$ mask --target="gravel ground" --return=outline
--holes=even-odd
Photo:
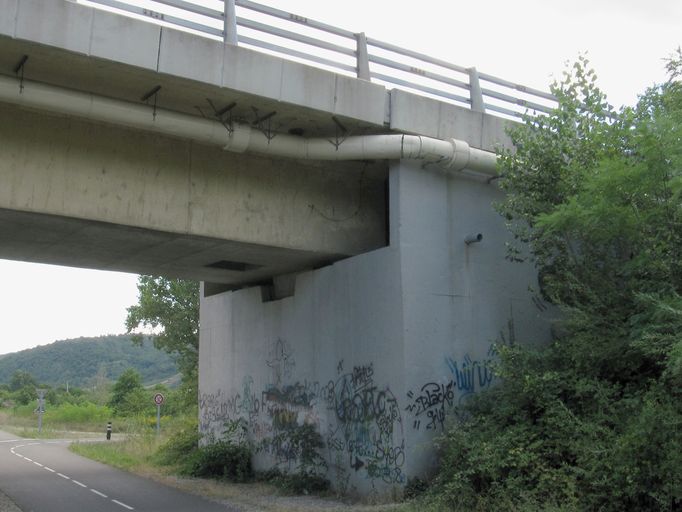
[[[0,491],[0,512],[22,512],[14,503],[10,498]]]

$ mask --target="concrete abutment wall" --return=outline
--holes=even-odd
[[[399,491],[409,478],[427,475],[434,469],[433,436],[443,430],[446,415],[469,395],[495,384],[490,365],[495,358],[493,344],[515,340],[537,342],[549,338],[549,326],[528,287],[537,282],[533,268],[505,261],[506,227],[490,204],[502,197],[496,186],[468,178],[422,169],[414,162],[392,162],[390,170],[390,246],[347,259],[297,276],[294,296],[272,302],[263,302],[259,289],[253,288],[202,298],[200,348],[200,430],[219,437],[227,420],[246,419],[250,438],[256,448],[255,465],[261,469],[273,466],[295,471],[299,454],[290,438],[294,429],[310,423],[322,435],[328,476],[338,491],[363,495],[389,495]],[[463,241],[469,233],[482,233],[482,241],[468,245]]]

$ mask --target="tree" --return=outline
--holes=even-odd
[[[502,384],[460,409],[460,421],[446,435],[435,501],[452,508],[463,507],[491,510],[533,509],[590,510],[680,510],[682,504],[682,221],[682,52],[669,61],[670,81],[646,91],[636,107],[615,112],[606,102],[585,59],[580,59],[553,89],[560,105],[550,116],[527,118],[525,124],[510,131],[517,151],[503,154],[501,183],[508,196],[499,207],[519,243],[510,248],[510,259],[532,259],[540,271],[542,296],[563,310],[565,333],[546,348],[531,348],[515,345],[499,347]]]
[[[35,393],[35,389],[38,385],[34,377],[28,372],[21,370],[16,370],[13,374],[10,381],[9,386],[9,391],[17,391],[23,388],[31,388]]]
[[[174,355],[179,369],[183,377],[183,382],[192,400],[196,401],[198,369],[199,298],[199,283],[192,281],[153,276],[140,276],[138,280],[139,303],[127,309],[126,327],[129,333],[140,327],[151,327],[157,331],[153,338],[155,347]],[[142,343],[143,336],[138,334],[133,337],[135,342]]]
[[[145,404],[144,398],[145,394],[140,375],[135,369],[129,368],[122,373],[112,388],[112,396],[107,405],[113,409],[116,414],[121,415],[129,415],[138,413],[144,408]]]

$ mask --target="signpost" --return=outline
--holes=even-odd
[[[156,393],[154,396],[154,403],[156,404],[157,408],[157,422],[156,427],[157,435],[159,435],[160,431],[160,413],[161,405],[164,403],[165,399],[164,395],[160,393]]]
[[[43,414],[45,410],[44,402],[44,398],[46,390],[37,388],[36,391],[38,395],[38,403],[37,407],[38,421],[38,433],[42,433],[42,426]]]

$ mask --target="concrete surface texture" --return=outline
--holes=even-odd
[[[322,436],[327,475],[339,491],[363,495],[394,495],[413,476],[427,477],[434,468],[433,436],[443,431],[446,414],[473,393],[496,384],[490,366],[495,359],[494,343],[541,342],[549,338],[549,327],[543,314],[546,306],[527,291],[537,281],[532,267],[505,261],[506,228],[490,204],[502,195],[493,183],[423,170],[412,162],[394,162],[390,170],[390,245],[296,277],[294,296],[265,303],[258,287],[202,298],[200,348],[200,431],[219,436],[227,421],[246,420],[250,437],[257,447],[256,464],[262,469],[273,465],[288,470],[296,470],[301,452],[293,440],[297,430],[309,424]],[[482,241],[468,245],[463,240],[471,233],[482,234]]]
[[[6,242],[0,249],[0,257],[145,273],[163,271],[173,275],[216,282],[244,283],[301,268],[308,268],[385,245],[385,164],[330,163],[322,164],[233,154],[199,144],[8,107],[0,106],[0,116],[9,121],[0,125],[0,179],[4,185],[0,190],[0,233]]]

